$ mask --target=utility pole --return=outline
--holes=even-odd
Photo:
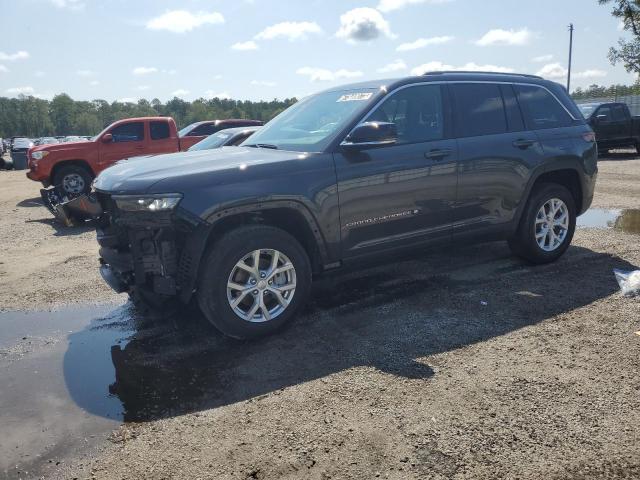
[[[570,33],[569,54],[568,68],[567,79],[567,92],[570,93],[571,72],[572,64],[572,55],[573,39],[574,25],[571,23],[568,28]]]

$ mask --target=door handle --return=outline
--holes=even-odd
[[[434,149],[424,153],[424,157],[427,159],[440,160],[451,155],[453,153],[451,149]]]
[[[535,140],[520,139],[513,142],[513,146],[517,148],[524,149],[526,149],[536,144],[538,142]]]
[[[136,146],[135,148],[138,150],[142,150],[146,147],[142,146]]]

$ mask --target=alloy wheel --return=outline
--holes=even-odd
[[[83,192],[85,188],[85,182],[81,175],[74,173],[70,173],[64,176],[62,184],[65,192],[70,193],[77,194]]]
[[[561,246],[564,242],[568,234],[570,217],[569,210],[566,204],[561,200],[557,198],[552,198],[543,204],[536,215],[535,226],[535,236],[538,246],[543,250],[547,252],[552,252]]]
[[[296,288],[296,271],[293,264],[286,255],[276,249],[259,249],[249,253],[237,262],[233,268],[227,282],[227,299],[232,310],[243,320],[256,323],[270,321],[283,313],[292,301]]]

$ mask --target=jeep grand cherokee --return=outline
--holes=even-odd
[[[379,261],[395,250],[461,242],[505,239],[515,254],[537,264],[555,261],[570,246],[577,216],[587,210],[592,200],[597,171],[597,151],[593,132],[561,85],[528,75],[487,73],[439,72],[397,80],[368,82],[338,87],[305,98],[276,117],[239,147],[186,153],[165,163],[160,156],[110,167],[96,179],[95,192],[105,212],[98,233],[103,277],[116,291],[134,293],[156,301],[178,297],[183,303],[195,298],[206,318],[225,334],[241,339],[272,333],[293,317],[305,304],[313,275],[364,258]]]

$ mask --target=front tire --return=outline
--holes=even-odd
[[[207,319],[225,335],[238,339],[249,339],[271,334],[283,327],[305,304],[309,294],[311,282],[311,267],[307,253],[297,240],[286,232],[270,226],[255,225],[238,228],[226,234],[213,245],[205,255],[198,284],[197,299],[201,310]]]
[[[61,187],[66,194],[77,195],[90,192],[91,184],[93,180],[93,175],[84,167],[76,165],[69,165],[61,168],[55,173],[53,180],[53,184]]]
[[[563,255],[568,248],[574,235],[576,222],[576,208],[574,198],[567,188],[557,184],[542,184],[534,189],[527,203],[517,231],[513,238],[509,240],[509,246],[514,254],[534,264],[543,264],[553,262]]]

